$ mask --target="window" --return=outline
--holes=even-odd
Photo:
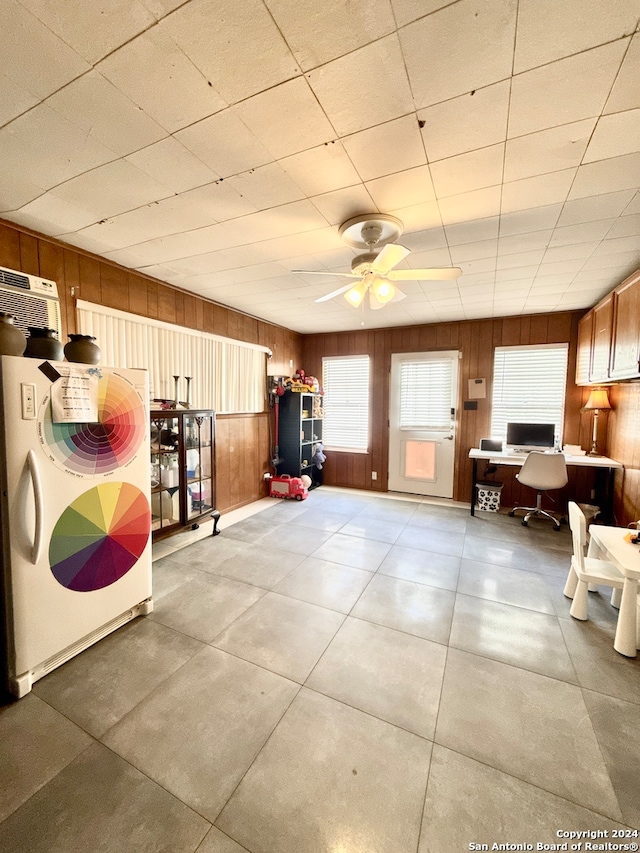
[[[323,357],[324,420],[323,431],[324,444],[328,449],[362,452],[367,452],[369,445],[370,373],[370,361],[369,356]]]
[[[400,418],[399,429],[412,430],[435,429],[446,430],[451,428],[452,367],[450,358],[445,360],[402,361],[401,365]]]
[[[556,425],[556,441],[561,445],[564,417],[568,352],[568,344],[553,344],[532,346],[496,347],[494,354],[491,437],[505,439],[507,422],[552,423]]]

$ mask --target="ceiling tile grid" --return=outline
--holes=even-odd
[[[302,4],[293,0],[107,0],[95,5],[76,0],[5,0],[0,40],[0,216],[236,309],[302,332],[334,331],[587,308],[640,265],[640,5],[637,0],[339,0]],[[398,241],[412,251],[396,271],[460,266],[460,279],[397,282],[405,298],[372,312],[366,301],[356,310],[341,296],[319,304],[315,300],[349,282],[350,262],[359,251],[340,238],[340,225],[352,217],[385,214],[402,220]],[[292,270],[322,271],[325,275],[305,275]]]

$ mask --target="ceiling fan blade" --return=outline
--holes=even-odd
[[[290,271],[293,273],[297,273],[309,275],[317,275],[330,276],[347,277],[353,279],[358,279],[362,276],[351,273],[344,273],[328,271],[313,271],[307,270],[295,269]]]
[[[410,254],[410,250],[398,244],[386,244],[371,265],[371,271],[385,276],[390,270],[406,257]]]
[[[455,267],[449,268],[442,268],[403,270],[388,273],[387,276],[390,280],[395,281],[426,280],[454,280],[458,278],[462,275],[462,269]]]
[[[351,289],[354,286],[350,283],[343,286],[315,300],[316,303],[322,303],[342,294]]]

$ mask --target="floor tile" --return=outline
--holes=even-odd
[[[577,682],[576,674],[566,648],[557,617],[522,608],[468,596],[457,593],[449,643],[453,647],[461,649],[548,676],[573,683]]]
[[[298,528],[294,521],[291,525],[283,526],[271,531],[260,539],[260,546],[266,549],[271,547],[307,556],[311,554],[331,537],[331,532],[310,528]]]
[[[402,853],[416,849],[428,770],[431,746],[427,741],[333,700],[303,689],[284,716],[268,743],[215,823],[253,853],[323,853],[347,849],[352,853]]]
[[[371,573],[364,570],[342,566],[312,557],[308,557],[300,565],[293,569],[274,588],[275,592],[347,614],[356,602],[372,578]]]
[[[195,579],[201,570],[193,566],[187,561],[179,562],[178,554],[173,555],[154,561],[152,565],[152,582],[154,606],[158,605],[161,599],[184,584]]]
[[[209,537],[182,550],[178,555],[174,555],[173,559],[180,559],[182,565],[199,569],[203,571],[212,571],[219,565],[227,560],[245,553],[251,547],[251,543],[228,537],[218,536],[214,537]]]
[[[584,697],[596,734],[622,813],[624,822],[630,826],[640,829],[640,774],[637,770],[640,766],[640,705],[623,701],[585,690]]]
[[[438,554],[398,545],[394,545],[382,562],[379,568],[378,573],[454,591],[457,587],[460,563],[460,557],[443,554]]]
[[[377,574],[365,591],[351,613],[352,616],[440,643],[447,643],[449,635],[455,596],[453,592],[412,582]]]
[[[463,517],[457,514],[445,514],[441,512],[434,511],[429,505],[420,505],[410,520],[410,525],[420,527],[437,529],[461,535],[465,533],[467,525],[467,517]]]
[[[279,594],[267,593],[261,600],[212,641],[216,647],[298,682],[303,682],[333,637],[345,618],[342,614]]]
[[[228,559],[216,566],[213,570],[214,574],[266,589],[271,589],[291,571],[305,559],[304,555],[271,548],[265,549],[255,545],[251,545],[240,555]]]
[[[207,821],[102,745],[95,743],[50,782],[36,793],[26,804],[3,823],[0,833],[0,853],[24,851],[31,853],[87,853],[94,850],[103,853],[192,853],[209,828]]]
[[[246,853],[246,848],[241,846],[220,830],[213,826],[201,844],[197,849],[196,853]]]
[[[104,736],[104,743],[207,819],[213,821],[263,745],[299,688],[290,681],[211,647],[201,651]]]
[[[119,720],[160,683],[192,657],[202,646],[201,642],[145,618],[140,618],[113,633],[71,660],[34,685],[34,693],[97,738]]]
[[[378,519],[382,522],[405,524],[409,523],[419,504],[418,502],[414,502],[398,500],[391,500],[380,498],[376,498],[359,513],[359,517],[369,519],[374,518]]]
[[[150,618],[160,623],[204,642],[210,641],[265,593],[262,589],[232,580],[215,576],[202,572],[194,580],[179,587],[161,600]]]
[[[532,571],[540,571],[540,562],[535,550],[521,544],[495,540],[468,534],[465,536],[462,556],[464,558],[495,565],[499,565]]]
[[[361,514],[351,519],[343,525],[340,532],[346,535],[358,537],[369,540],[392,543],[396,541],[397,538],[404,528],[405,524],[401,522],[382,521],[378,518],[365,517]]]
[[[447,649],[442,645],[349,617],[336,635],[306,682],[306,686],[426,738],[433,739]]]
[[[463,554],[464,534],[443,530],[433,527],[421,527],[408,524],[396,539],[396,545],[459,557]]]
[[[242,541],[252,543],[260,540],[263,535],[273,531],[274,527],[279,526],[273,519],[266,518],[262,512],[256,516],[222,529],[221,534],[222,539],[229,539]]]
[[[331,536],[325,543],[320,545],[312,554],[316,558],[372,572],[376,571],[391,547],[390,543],[369,540],[356,536],[348,536],[338,533]]]
[[[32,693],[17,702],[5,706],[0,713],[0,750],[2,758],[0,762],[0,820],[3,820],[91,744],[91,737]],[[0,831],[0,839],[4,836],[4,824]]]
[[[340,530],[346,522],[350,521],[351,515],[338,513],[331,509],[327,511],[321,504],[320,506],[307,509],[307,511],[299,514],[296,519],[296,524],[301,527],[333,532]]]
[[[497,565],[492,565],[462,558],[457,591],[464,594],[538,611],[542,613],[556,614],[551,598],[548,587],[544,580],[536,574]]]
[[[580,690],[572,685],[461,651],[449,649],[435,738],[436,742],[618,821],[622,818]]]
[[[460,754],[436,745],[433,750],[420,844],[418,853],[448,853],[470,849],[471,842],[478,845],[487,844],[490,851],[493,844],[531,844],[533,850],[539,844],[562,844],[556,833],[558,829],[569,828],[574,831],[600,829],[621,829],[622,825],[521,780]]]

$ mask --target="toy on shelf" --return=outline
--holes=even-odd
[[[326,460],[326,456],[323,452],[323,445],[320,441],[315,445],[312,460],[312,464],[315,465],[318,470],[322,470],[323,464]]]

